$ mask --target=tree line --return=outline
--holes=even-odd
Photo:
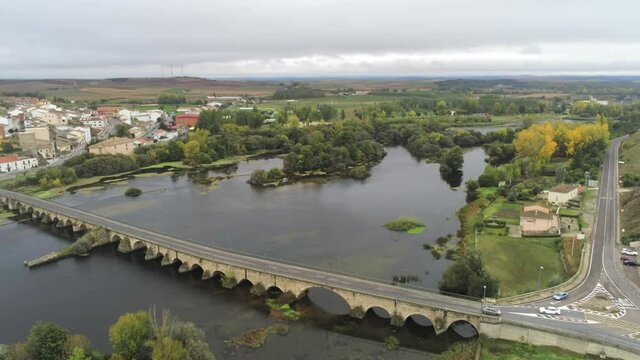
[[[166,311],[159,316],[153,311],[142,311],[123,315],[109,328],[109,342],[113,351],[105,355],[91,348],[89,340],[83,335],[73,334],[54,322],[38,322],[32,326],[25,341],[9,345],[0,345],[0,359],[5,360],[104,360],[215,360],[215,357],[205,340],[205,333],[191,322],[184,322]]]

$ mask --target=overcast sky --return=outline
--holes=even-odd
[[[170,75],[171,64],[175,75],[185,75],[210,77],[272,75],[425,75],[560,74],[640,74],[640,1],[636,0],[437,0],[362,0],[226,0],[13,0],[3,6],[0,24],[0,78],[88,78],[153,76]]]

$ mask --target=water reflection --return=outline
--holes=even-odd
[[[220,171],[191,175],[184,173],[139,177],[62,196],[58,201],[144,227],[204,243],[286,260],[379,278],[388,283],[397,276],[415,284],[434,287],[449,263],[446,259],[436,260],[421,246],[458,229],[454,213],[464,204],[464,193],[453,190],[440,179],[437,165],[417,162],[402,148],[389,149],[386,159],[372,170],[372,177],[361,182],[345,179],[322,184],[302,183],[275,189],[256,189],[247,185],[243,177],[222,180],[215,187],[191,180],[227,174]],[[70,230],[30,221],[0,226],[0,287],[7,290],[0,291],[0,324],[12,324],[0,327],[0,343],[11,343],[25,338],[29,327],[37,320],[54,320],[74,332],[86,334],[99,349],[108,350],[107,329],[122,313],[155,307],[170,309],[186,321],[193,321],[205,330],[208,341],[221,359],[255,359],[259,358],[306,359],[346,358],[350,356],[425,359],[425,353],[404,348],[388,353],[379,340],[391,335],[398,337],[402,345],[422,351],[438,352],[462,338],[454,330],[437,337],[425,322],[413,321],[400,328],[389,327],[389,315],[373,309],[360,321],[343,314],[345,309],[331,303],[318,306],[314,290],[293,305],[310,316],[288,324],[290,332],[286,336],[270,335],[263,348],[254,350],[228,348],[226,341],[249,329],[268,326],[274,322],[265,306],[264,299],[249,295],[249,284],[242,283],[231,291],[221,287],[219,277],[203,282],[199,270],[184,274],[177,273],[177,264],[163,268],[158,260],[144,261],[144,251],[122,255],[112,247],[97,249],[89,258],[72,258],[29,271],[21,262],[60,248],[74,240]],[[422,218],[429,227],[422,235],[389,232],[380,225],[400,215],[412,215]],[[464,177],[478,177],[484,166],[482,149],[465,152]],[[253,169],[277,167],[281,162],[278,158],[240,163],[235,173],[250,173]],[[143,189],[143,195],[134,199],[124,197],[123,192],[129,185]],[[268,296],[276,297],[279,289],[267,289]]]

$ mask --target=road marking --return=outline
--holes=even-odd
[[[567,316],[561,315],[552,315],[533,313],[509,313],[509,314],[533,317],[549,320],[565,322],[577,323],[588,324],[597,324],[598,322],[591,320],[584,319]]]

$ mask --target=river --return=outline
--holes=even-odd
[[[144,176],[99,188],[83,189],[74,194],[66,194],[54,200],[147,228],[203,243],[288,261],[346,272],[391,282],[395,276],[408,278],[414,286],[435,288],[450,260],[436,259],[421,245],[425,243],[434,244],[437,237],[455,233],[460,225],[454,213],[464,205],[464,190],[450,188],[440,177],[437,165],[414,160],[404,148],[388,148],[385,159],[371,171],[371,177],[362,181],[341,179],[322,184],[302,183],[277,188],[257,189],[246,184],[247,174],[255,169],[281,166],[280,158],[241,162],[233,174],[238,175],[213,187],[199,184],[187,175]],[[384,320],[370,314],[361,322],[341,315],[290,323],[289,335],[269,335],[265,346],[257,350],[235,349],[226,346],[224,342],[251,328],[266,326],[274,322],[256,301],[249,298],[246,289],[226,290],[197,278],[197,274],[178,275],[174,267],[161,268],[158,262],[144,262],[142,253],[120,255],[111,247],[100,249],[87,258],[69,259],[31,270],[22,266],[22,262],[68,244],[72,236],[67,230],[27,221],[15,222],[10,220],[0,227],[0,299],[0,320],[0,344],[24,339],[31,324],[37,320],[54,320],[72,331],[87,335],[99,349],[108,350],[107,328],[122,313],[150,308],[169,309],[185,320],[194,321],[207,332],[208,340],[220,358],[256,359],[278,354],[279,358],[304,359],[339,358],[346,355],[377,356],[386,350],[379,340],[392,332],[401,339],[403,347],[396,352],[385,353],[387,358],[424,358],[425,353],[439,352],[459,337],[453,330],[438,338],[412,322],[399,330],[391,329]],[[389,232],[381,225],[401,215],[415,216],[427,223],[427,230],[419,235]],[[465,152],[464,179],[476,178],[484,169],[484,152],[478,148]],[[136,199],[121,196],[130,185],[142,189],[144,194]],[[329,331],[337,326],[345,331]]]

